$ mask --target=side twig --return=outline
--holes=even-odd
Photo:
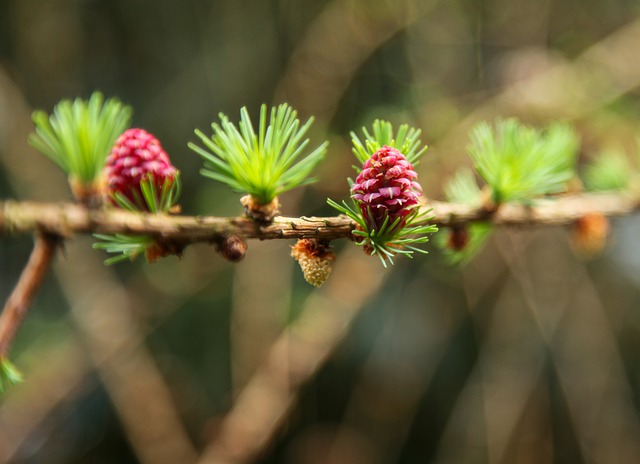
[[[20,324],[24,318],[31,302],[49,269],[59,242],[58,237],[41,233],[36,236],[35,244],[29,259],[13,291],[7,301],[0,317],[0,359],[6,358],[14,337]]]

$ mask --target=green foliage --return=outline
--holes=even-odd
[[[584,185],[588,191],[617,191],[626,189],[629,186],[632,172],[635,170],[628,159],[623,153],[613,151],[609,151],[601,154],[590,164],[586,166],[583,176]]]
[[[314,182],[315,178],[309,178],[311,171],[324,156],[328,142],[323,143],[301,159],[304,150],[309,143],[309,139],[303,139],[313,121],[311,117],[302,127],[295,111],[285,103],[271,109],[268,126],[267,121],[268,110],[266,105],[261,106],[259,126],[256,134],[246,108],[242,108],[240,121],[237,128],[224,114],[220,114],[220,124],[212,123],[213,136],[209,137],[198,130],[194,131],[207,149],[189,142],[189,147],[204,159],[204,167],[201,171],[202,175],[224,183],[236,191],[249,193],[260,205],[270,204],[279,194],[299,186]]]
[[[93,244],[93,248],[103,250],[109,253],[118,255],[107,259],[104,262],[107,266],[125,260],[133,260],[139,256],[144,255],[147,249],[152,246],[155,242],[154,238],[150,236],[129,236],[121,234],[110,235],[94,234],[94,237],[102,241]]]
[[[566,125],[558,123],[551,126],[543,132],[522,124],[515,119],[497,120],[495,129],[485,122],[480,123],[471,131],[471,144],[468,150],[480,175],[491,188],[492,200],[497,204],[512,201],[528,201],[537,196],[558,193],[566,189],[566,184],[574,175],[574,167],[578,146],[578,139],[574,132]]]
[[[362,129],[364,136],[364,144],[354,131],[350,133],[352,139],[353,147],[352,151],[362,164],[376,152],[385,145],[400,151],[411,164],[417,165],[421,156],[425,153],[428,147],[419,140],[421,130],[411,127],[406,124],[400,126],[395,138],[392,124],[386,121],[376,119],[372,125],[372,134],[364,126]]]
[[[22,382],[23,378],[22,374],[19,371],[8,358],[2,357],[0,360],[0,393],[4,393],[9,387],[18,383]]]
[[[166,178],[161,186],[157,187],[153,174],[149,174],[141,181],[140,186],[141,196],[135,189],[131,192],[134,198],[133,202],[120,192],[115,192],[111,197],[114,202],[121,208],[132,212],[146,211],[153,213],[167,213],[177,204],[181,191],[181,186],[180,173],[176,172],[175,178]]]
[[[117,137],[129,126],[132,112],[130,108],[114,98],[104,101],[102,93],[94,92],[88,101],[78,99],[74,101],[64,100],[57,104],[50,116],[42,111],[34,111],[32,118],[36,131],[29,136],[29,142],[32,146],[52,160],[72,178],[84,185],[90,185],[99,179],[106,159]]]
[[[387,262],[393,265],[393,258],[398,254],[412,258],[414,252],[426,254],[427,251],[415,246],[429,241],[427,234],[435,233],[438,229],[435,225],[425,224],[430,218],[428,215],[431,210],[421,212],[419,207],[414,208],[406,218],[406,225],[400,228],[396,227],[401,218],[398,218],[391,224],[387,219],[380,229],[370,229],[356,202],[352,200],[353,206],[348,205],[345,201],[339,204],[328,198],[327,203],[340,212],[346,215],[359,225],[352,233],[357,236],[356,245],[370,247],[370,254],[378,256],[383,266],[387,268]]]
[[[465,204],[474,207],[480,207],[482,203],[481,191],[475,179],[473,172],[467,168],[460,168],[448,182],[443,186],[447,200],[454,203]]]

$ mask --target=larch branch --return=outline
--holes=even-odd
[[[116,209],[88,209],[81,205],[69,203],[49,203],[23,202],[8,200],[0,203],[0,232],[17,234],[37,231],[63,237],[84,233],[120,234],[157,236],[169,241],[175,241],[185,245],[197,242],[215,242],[225,237],[238,236],[248,239],[287,239],[314,238],[331,240],[351,237],[355,222],[343,215],[327,217],[276,217],[271,224],[262,224],[245,217],[190,216],[135,213]],[[627,215],[636,211],[640,206],[640,197],[627,192],[611,194],[577,194],[537,200],[534,205],[506,204],[491,214],[485,208],[442,202],[431,202],[422,207],[432,209],[430,223],[445,227],[475,222],[489,222],[495,225],[558,225],[569,224],[588,213],[598,213],[608,217]]]

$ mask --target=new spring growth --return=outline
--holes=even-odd
[[[131,211],[158,213],[167,213],[179,210],[176,203],[180,193],[180,185],[179,172],[173,165],[157,139],[144,129],[128,129],[118,137],[106,161],[104,172],[108,200],[113,206]],[[126,259],[133,259],[139,255],[144,254],[150,262],[169,255],[179,255],[182,250],[178,245],[149,236],[105,235],[98,234],[94,236],[102,241],[93,245],[95,247],[117,255],[104,262],[110,264]]]
[[[88,101],[77,99],[73,101],[64,100],[56,105],[51,116],[42,111],[34,112],[32,118],[36,131],[29,136],[29,143],[59,166],[68,176],[71,189],[76,198],[86,204],[95,205],[100,201],[102,194],[102,172],[106,158],[115,140],[129,125],[132,111],[129,107],[112,98],[105,101],[103,95],[95,91]]]
[[[527,125],[514,118],[497,120],[493,125],[481,121],[471,130],[468,151],[475,168],[475,173],[466,168],[461,168],[444,186],[447,201],[464,204],[473,207],[481,207],[491,216],[505,203],[516,202],[532,205],[538,198],[568,191],[571,183],[575,178],[575,165],[579,144],[578,135],[565,123],[553,123],[543,130]],[[492,234],[493,228],[489,223],[475,223],[467,226],[464,241],[459,231],[453,230],[449,240],[438,240],[452,263],[465,263],[474,257],[483,247]],[[484,185],[478,185],[475,174],[482,180]]]
[[[361,245],[366,253],[378,256],[385,267],[389,261],[392,265],[395,254],[403,254],[410,257],[414,252],[427,253],[414,245],[429,241],[426,234],[437,231],[435,226],[425,224],[427,211],[420,211],[419,205],[422,189],[418,182],[414,166],[398,147],[408,151],[411,160],[416,162],[427,147],[420,149],[421,145],[417,138],[421,132],[404,125],[399,128],[397,140],[393,138],[393,129],[390,123],[382,121],[376,121],[373,126],[373,136],[364,129],[366,140],[364,144],[353,133],[354,153],[363,164],[361,168],[357,167],[358,175],[350,188],[353,207],[344,202],[340,205],[329,199],[329,204],[352,219],[357,223],[354,233],[356,242]]]
[[[310,176],[312,170],[324,156],[327,145],[326,141],[306,155],[304,153],[310,141],[305,136],[313,121],[311,117],[303,126],[298,119],[296,111],[286,104],[282,104],[269,110],[262,104],[257,132],[254,128],[246,108],[242,108],[240,121],[237,128],[224,114],[220,114],[220,124],[215,123],[211,125],[213,133],[210,137],[198,130],[194,131],[203,144],[204,148],[192,143],[187,145],[204,159],[204,167],[201,171],[202,175],[226,184],[234,190],[247,194],[241,200],[248,216],[261,222],[270,222],[278,212],[278,195],[294,188],[314,182],[316,179]]]

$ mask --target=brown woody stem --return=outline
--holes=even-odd
[[[197,242],[216,242],[225,237],[236,236],[246,239],[291,239],[310,238],[331,240],[351,237],[355,222],[344,216],[322,217],[276,217],[270,224],[263,224],[245,217],[177,216],[136,213],[113,209],[109,210],[88,209],[81,205],[66,203],[55,204],[28,202],[5,201],[0,203],[0,232],[19,233],[29,233],[38,230],[65,238],[78,233],[89,233],[141,235],[151,235],[186,245]],[[464,205],[439,202],[431,202],[423,207],[432,209],[430,223],[445,227],[473,222],[487,222],[497,225],[557,225],[570,224],[587,213],[598,213],[608,217],[631,214],[640,207],[640,197],[628,193],[611,194],[579,194],[539,200],[532,206],[517,204],[503,204],[496,212],[489,214],[484,207],[475,208]]]
[[[8,299],[0,316],[0,358],[6,357],[16,333],[27,312],[29,306],[49,269],[59,242],[57,237],[40,233],[36,237],[34,247],[27,263],[16,285]]]

